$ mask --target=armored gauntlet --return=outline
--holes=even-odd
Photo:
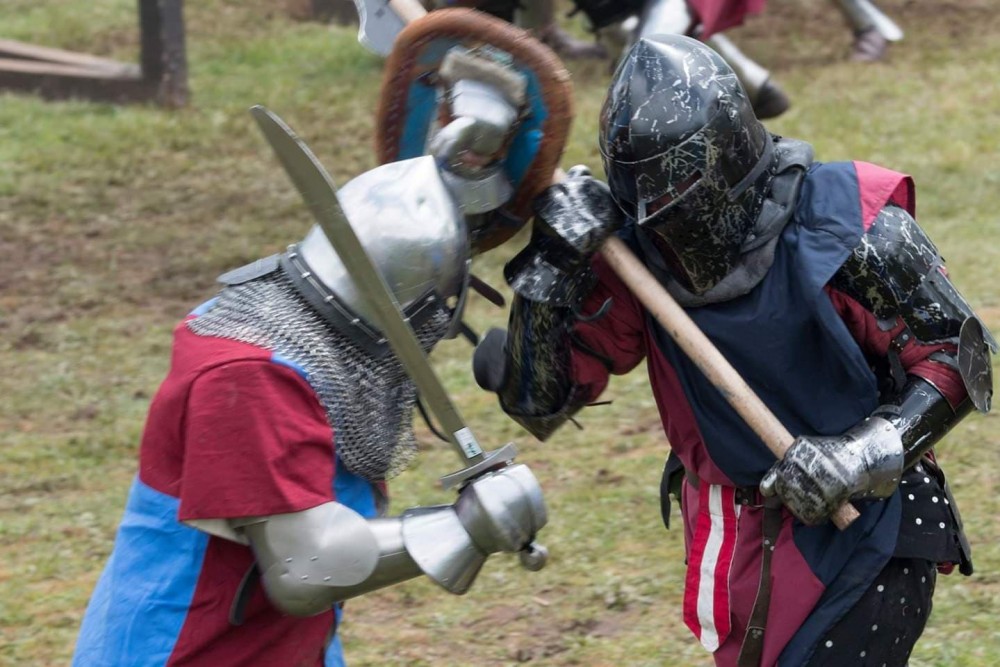
[[[497,393],[504,411],[539,439],[543,441],[587,402],[571,377],[572,329],[578,318],[581,305],[594,288],[597,278],[590,267],[590,261],[608,236],[622,225],[622,216],[612,199],[606,185],[594,179],[585,167],[573,167],[565,180],[551,186],[535,199],[534,208],[536,214],[531,241],[505,268],[505,277],[515,293],[507,330],[492,329],[475,350],[473,363],[476,380],[481,387]]]
[[[760,489],[765,496],[779,496],[792,513],[804,523],[811,525],[821,523],[846,501],[859,498],[882,498],[890,496],[896,489],[903,470],[904,451],[899,431],[888,421],[879,417],[870,417],[838,437],[800,436],[781,460],[774,465],[761,482]]]

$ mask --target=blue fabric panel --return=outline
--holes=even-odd
[[[359,513],[364,517],[369,519],[377,516],[377,510],[374,490],[371,483],[347,469],[347,468],[337,456],[334,478],[334,493],[337,501]]]
[[[197,307],[188,315],[199,316],[212,308],[215,304],[218,299],[217,297],[208,300]]]
[[[786,228],[776,251],[774,264],[763,281],[743,297],[686,311],[792,434],[836,435],[865,418],[877,405],[877,384],[861,352],[827,297],[812,287],[818,282],[800,274],[823,263],[807,256],[799,241],[810,232],[793,223]],[[776,459],[744,422],[722,395],[658,325],[654,325],[658,346],[676,370],[712,460],[738,486],[754,486]],[[843,259],[846,251],[836,242],[832,250]]]
[[[429,129],[436,116],[437,108],[437,93],[435,89],[418,80],[411,84],[406,103],[406,120],[400,140],[398,151],[397,160],[403,160],[418,157],[425,155]]]
[[[801,665],[810,657],[818,641],[862,596],[892,556],[898,534],[901,511],[901,498],[898,492],[886,501],[866,504],[856,503],[863,516],[841,534],[832,524],[812,528],[796,525],[794,529],[795,543],[812,567],[828,577],[832,571],[836,576],[828,585],[813,611],[783,650],[779,660],[779,665]],[[850,555],[846,563],[834,571],[837,562],[849,547]]]
[[[306,370],[299,363],[276,352],[272,352],[271,359],[272,362],[291,369],[294,371],[307,382],[309,382],[309,376]]]
[[[526,68],[521,68],[520,72],[525,75],[527,82],[528,110],[510,144],[504,164],[504,169],[511,183],[517,189],[536,156],[543,136],[542,127],[549,114],[544,102],[538,78],[534,72]]]
[[[153,667],[166,665],[186,618],[200,573],[209,535],[177,522],[179,500],[146,486],[137,476],[133,483],[111,556],[92,596],[84,618],[73,661],[73,667]]]
[[[340,625],[343,615],[343,610],[342,606],[338,605],[334,608],[336,619],[336,623],[337,631],[327,647],[324,659],[324,667],[346,667],[346,663],[343,654],[343,648],[339,630]]]

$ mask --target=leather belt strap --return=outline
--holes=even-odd
[[[763,498],[762,541],[762,556],[760,580],[756,597],[747,629],[737,662],[737,667],[759,667],[764,644],[764,636],[771,595],[771,565],[772,555],[782,526],[782,503],[777,497]]]

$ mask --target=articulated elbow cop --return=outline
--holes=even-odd
[[[400,517],[367,520],[339,503],[331,502],[300,512],[234,521],[233,525],[243,531],[253,548],[265,590],[273,604],[287,614],[309,617],[327,610],[335,603],[424,574],[453,594],[463,594],[468,590],[489,554],[501,551],[516,552],[528,546],[536,533],[548,520],[539,484],[527,466],[517,464],[478,477],[463,488],[455,504],[406,510]]]

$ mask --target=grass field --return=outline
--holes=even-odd
[[[358,47],[352,30],[291,21],[281,2],[208,0],[186,3],[192,104],[182,111],[78,102],[50,103],[25,95],[0,95],[0,666],[67,665],[83,610],[112,542],[134,468],[137,445],[149,401],[167,368],[171,327],[191,308],[212,293],[216,274],[280,249],[306,232],[310,219],[245,111],[254,103],[266,104],[297,129],[340,183],[373,165],[371,128],[382,63]],[[455,598],[420,580],[350,602],[343,633],[351,665],[706,665],[711,663],[680,621],[683,547],[681,530],[664,531],[658,513],[658,476],[668,449],[642,369],[614,380],[607,394],[615,403],[582,414],[583,431],[568,427],[542,446],[508,420],[471,380],[468,344],[452,340],[435,350],[434,363],[478,437],[492,447],[514,439],[546,490],[551,519],[540,539],[552,550],[548,568],[526,573],[510,558],[493,558],[469,594]],[[864,159],[911,173],[918,183],[918,216],[948,260],[953,278],[995,332],[1000,329],[1000,21],[995,0],[881,1],[908,33],[883,64],[859,65],[845,60],[850,38],[831,4],[812,0],[772,0],[768,12],[732,34],[746,50],[768,64],[793,98],[793,110],[770,124],[771,131],[812,141],[819,160]],[[1000,414],[964,421],[939,447],[975,551],[977,575],[941,577],[930,624],[910,663],[914,666],[990,667],[1000,664],[1000,488]],[[0,36],[133,61],[138,47],[133,0],[5,0],[0,7]],[[584,162],[597,169],[596,116],[609,75],[605,63],[568,63],[574,75],[577,115],[564,166]],[[434,482],[454,467],[453,455],[421,429],[426,451],[394,484],[393,511],[419,503],[451,502]],[[477,273],[499,286],[501,265],[516,249],[516,241],[478,260]],[[480,299],[471,304],[470,322],[479,330],[505,322],[504,313]]]

